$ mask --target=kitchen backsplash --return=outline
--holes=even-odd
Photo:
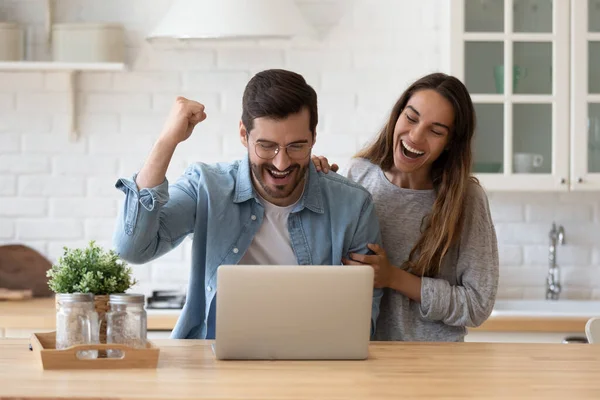
[[[215,42],[186,45],[149,44],[143,37],[166,11],[171,0],[137,0],[66,0],[57,2],[56,21],[110,21],[123,23],[127,29],[127,54],[130,71],[112,73],[81,73],[77,79],[80,140],[69,142],[69,116],[68,75],[63,73],[0,73],[0,242],[29,244],[53,260],[62,254],[62,246],[80,246],[92,239],[110,247],[113,227],[122,194],[113,187],[117,177],[130,176],[140,167],[159,132],[175,96],[182,94],[204,103],[208,117],[189,140],[177,150],[167,176],[173,181],[191,161],[229,161],[245,153],[237,137],[243,87],[255,72],[268,68],[286,68],[301,72],[319,93],[320,119],[315,152],[342,164],[381,126],[394,101],[410,82],[429,71],[448,71],[448,2],[436,0],[405,1],[389,0],[296,0],[310,23],[318,29],[318,38],[256,43]],[[600,195],[593,193],[564,194],[516,193],[488,193],[498,235],[501,266],[500,298],[543,298],[548,267],[548,236],[553,220],[565,226],[566,244],[557,249],[562,276],[563,298],[600,299]],[[185,288],[189,276],[190,241],[150,265],[133,266],[140,284],[136,290],[149,294],[152,289]],[[46,3],[39,0],[0,0],[0,19],[28,24],[28,57],[39,60],[48,59],[44,23]]]

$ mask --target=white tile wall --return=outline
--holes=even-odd
[[[142,163],[160,129],[175,97],[181,94],[206,103],[208,118],[197,130],[194,136],[177,150],[167,176],[173,181],[192,160],[219,161],[232,159],[245,153],[237,137],[242,91],[249,78],[260,69],[281,67],[299,71],[318,90],[320,106],[319,134],[315,150],[342,164],[378,130],[398,95],[414,79],[433,70],[446,71],[448,64],[448,4],[439,0],[296,0],[302,11],[319,33],[318,38],[272,43],[207,43],[167,46],[163,44],[152,46],[142,39],[169,7],[171,0],[141,0],[71,0],[58,2],[57,21],[117,21],[127,26],[127,55],[132,71],[115,73],[81,73],[78,78],[80,140],[76,143],[68,142],[67,76],[62,73],[0,73],[0,243],[25,242],[54,260],[63,253],[62,246],[82,246],[92,238],[109,247],[120,195],[113,185],[118,176],[131,175]],[[543,298],[547,268],[548,234],[552,220],[565,225],[567,244],[558,248],[558,261],[563,267],[564,298],[600,298],[600,196],[593,194],[492,193],[490,201],[498,235],[501,266],[500,298]],[[185,287],[190,261],[190,243],[186,241],[182,246],[153,264],[133,267],[142,291]],[[14,20],[28,26],[28,55],[43,59],[48,57],[44,33],[44,10],[39,0],[0,0],[0,20]]]

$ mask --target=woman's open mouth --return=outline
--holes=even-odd
[[[407,144],[402,140],[401,141],[401,148],[402,154],[406,157],[410,159],[417,159],[421,157],[425,154],[425,152],[414,148]]]

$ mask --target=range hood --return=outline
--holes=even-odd
[[[312,29],[307,25],[294,0],[174,0],[172,6],[151,34],[146,37],[151,40],[160,38],[189,40],[190,39],[230,39],[289,38],[300,35],[308,35],[312,33]]]

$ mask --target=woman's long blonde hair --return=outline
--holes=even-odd
[[[410,253],[409,258],[402,266],[418,276],[434,276],[439,273],[443,259],[450,247],[458,241],[462,230],[465,210],[465,205],[469,184],[478,180],[471,176],[472,153],[471,144],[475,128],[475,111],[469,94],[465,86],[457,78],[441,73],[435,73],[423,77],[415,82],[403,93],[394,106],[388,121],[373,142],[358,153],[356,157],[364,158],[381,167],[383,171],[389,171],[394,166],[393,149],[394,129],[397,121],[410,98],[417,92],[423,90],[434,90],[450,102],[454,111],[454,122],[447,149],[432,165],[431,175],[436,197],[431,213],[424,218],[421,228],[422,234]]]

